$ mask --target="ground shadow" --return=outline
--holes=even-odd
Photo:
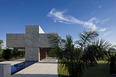
[[[10,77],[58,77],[58,75],[50,74],[15,74]]]
[[[39,62],[37,63],[49,64],[57,64],[59,62]]]
[[[110,74],[109,68],[109,64],[107,63],[98,63],[97,65],[92,67],[86,68],[84,72],[83,77],[111,77]]]

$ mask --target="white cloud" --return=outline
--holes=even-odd
[[[107,30],[106,28],[102,28],[98,30],[101,32],[103,32]]]
[[[74,17],[69,15],[65,15],[65,13],[64,15],[65,11],[58,11],[54,8],[49,12],[48,17],[50,17],[54,19],[54,22],[57,22],[69,24],[78,24],[83,25],[83,26],[92,30],[97,30],[97,25],[96,24],[100,22],[96,17],[94,17],[90,19],[87,21],[83,21],[78,19]],[[101,31],[105,31],[107,29],[103,28],[105,29],[101,29]]]
[[[104,6],[100,5],[99,4],[98,8],[102,8]]]
[[[102,36],[106,36],[110,34],[111,33],[113,32],[110,31],[103,34],[105,35]]]
[[[104,23],[110,20],[110,18],[107,18],[103,20],[100,22]]]

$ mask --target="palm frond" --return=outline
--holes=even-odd
[[[87,46],[85,45],[91,44],[89,43],[93,43],[92,42],[98,35],[97,31],[83,31],[83,33],[80,33],[79,36],[79,40],[75,42],[77,44],[81,46],[81,50],[82,49],[85,47]]]

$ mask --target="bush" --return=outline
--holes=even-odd
[[[19,50],[17,49],[19,48],[14,48],[13,51],[13,58],[24,57],[25,55],[25,51],[21,50],[23,49]]]
[[[116,55],[112,55],[110,59],[110,74],[116,74]]]
[[[55,49],[52,49],[47,51],[47,55],[50,57],[56,57],[56,54]]]
[[[20,51],[19,53],[18,49],[14,48],[13,51],[13,57],[15,57],[15,58],[19,56],[20,56]]]
[[[13,53],[11,49],[7,49],[3,51],[3,58],[6,60],[10,60],[12,57]]]
[[[3,51],[4,50],[0,49],[0,58],[2,58],[2,55]]]

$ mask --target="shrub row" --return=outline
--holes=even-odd
[[[2,58],[6,60],[11,60],[9,59],[20,57],[24,57],[25,53],[24,55],[24,51],[18,51],[18,49],[12,49],[14,50],[10,49],[7,49],[3,50],[3,51],[1,55],[1,59]]]

